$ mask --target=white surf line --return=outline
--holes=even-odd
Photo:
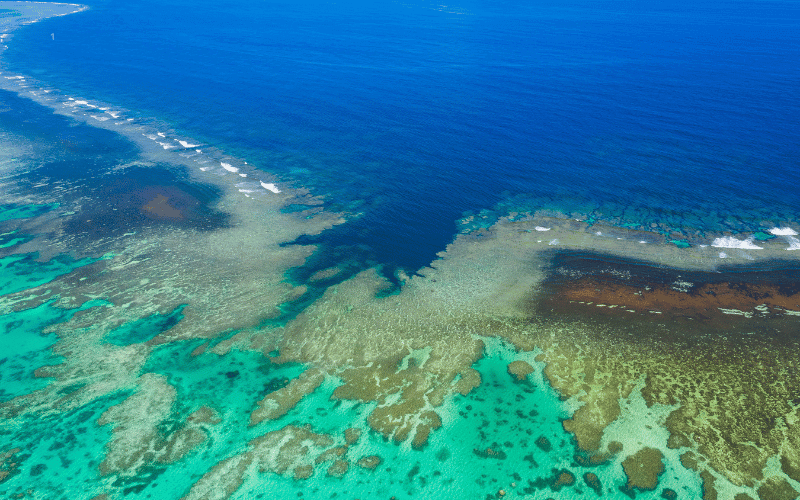
[[[261,187],[276,194],[281,193],[281,190],[273,183],[266,183],[262,181],[260,181],[260,183]]]
[[[789,251],[796,250],[800,250],[800,240],[796,236],[798,235],[797,231],[787,227],[781,228],[776,227],[769,230],[770,234],[782,237],[790,246],[785,250]]]
[[[727,237],[720,237],[713,240],[710,246],[717,248],[722,248],[748,250],[763,249],[763,247],[758,246],[753,243],[754,237],[752,236],[744,240],[740,240],[734,237],[731,236]]]
[[[193,144],[187,141],[176,139],[172,139],[177,142],[183,147],[187,149],[191,149],[200,147],[203,144]]]
[[[103,103],[93,104],[87,99],[63,94],[56,89],[39,87],[27,92],[36,97],[35,101],[45,105],[42,101],[55,100],[50,106],[56,106],[59,101],[65,112],[69,109],[70,113],[80,115],[82,120],[113,123],[115,125],[132,125],[136,118],[125,118],[126,111],[117,109]],[[189,139],[181,139],[170,137],[170,132],[163,132],[146,125],[140,125],[131,127],[131,132],[138,130],[142,136],[155,142],[165,151],[175,149],[175,154],[184,158],[191,159],[198,164],[199,170],[206,172],[213,170],[211,166],[199,166],[214,161],[216,154],[209,154],[198,148],[204,145]],[[250,198],[261,192],[258,187],[275,194],[282,192],[275,183],[271,182],[258,181],[258,184],[253,183],[251,188],[237,189],[241,193]],[[11,73],[0,72],[3,78],[11,85],[17,86],[28,83],[27,76]],[[216,159],[224,170],[235,174],[244,179],[250,179],[250,173],[241,172],[241,167],[235,167],[230,163]],[[7,38],[9,34],[3,32],[1,41]],[[86,9],[88,7],[75,5],[80,8],[74,12]],[[52,93],[52,98],[46,99],[42,96]],[[239,160],[245,165],[249,165],[247,161]],[[540,228],[545,231],[550,228]],[[92,113],[95,109],[98,114]]]

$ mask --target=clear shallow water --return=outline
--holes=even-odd
[[[409,286],[397,267],[412,272],[430,263],[458,232],[489,226],[509,212],[537,209],[578,218],[684,234],[748,233],[785,225],[797,227],[797,141],[800,102],[796,91],[799,11],[791,2],[741,3],[734,10],[701,3],[677,8],[653,3],[499,5],[269,3],[265,5],[97,2],[81,14],[43,21],[16,32],[3,56],[4,69],[30,76],[31,89],[50,88],[74,97],[67,110],[80,98],[124,109],[128,138],[53,114],[47,109],[3,91],[3,192],[0,279],[4,339],[16,346],[0,362],[3,449],[0,492],[11,494],[33,487],[45,498],[107,494],[111,498],[221,498],[234,473],[214,476],[218,464],[251,463],[231,498],[271,497],[278,490],[309,498],[356,497],[434,498],[449,490],[467,498],[560,498],[596,498],[585,473],[597,474],[606,498],[699,497],[703,480],[678,459],[687,447],[668,448],[664,421],[672,407],[645,404],[640,387],[624,398],[623,415],[608,428],[608,438],[624,442],[626,453],[648,446],[661,450],[665,470],[655,491],[625,489],[624,453],[590,466],[561,424],[581,403],[561,400],[547,380],[535,351],[486,338],[487,346],[472,355],[458,334],[491,335],[501,308],[478,320],[457,317],[475,305],[456,300],[477,290],[514,289],[515,281],[494,280],[494,262],[514,258],[491,254],[448,275],[446,261]],[[254,234],[308,218],[306,204],[241,205],[254,192],[216,180],[237,173],[217,167],[206,186],[176,165],[128,139],[143,133],[159,141],[182,137],[280,176],[279,186],[305,187],[323,198],[326,213],[344,211],[350,220],[333,228],[287,231],[292,237],[214,239],[239,226]],[[424,424],[426,410],[402,412],[407,393],[362,387],[364,400],[332,397],[354,371],[374,369],[376,377],[402,375],[401,387],[453,387],[472,367],[483,382],[466,395],[424,396],[442,421],[421,451],[379,433],[369,416],[384,405]],[[360,364],[323,345],[312,346],[305,362],[276,363],[270,358],[297,346],[274,340],[304,324],[311,334],[342,326],[354,353],[384,334],[387,349]],[[251,426],[256,403],[303,379],[305,369],[319,364],[329,374],[279,417]],[[307,449],[259,448],[260,437],[301,435],[307,428]],[[433,362],[416,336],[419,325],[435,325],[454,337],[434,338]],[[279,285],[281,279],[310,291],[284,293],[274,305],[252,291]],[[320,246],[308,261],[280,258],[293,242]],[[396,282],[374,286],[358,272],[375,265]],[[520,382],[506,372],[511,360],[529,361],[534,371]],[[441,368],[441,349],[461,364],[452,374]],[[512,278],[539,272],[520,258]],[[242,212],[282,212],[256,224]],[[427,286],[444,302],[420,298],[430,311],[414,302]],[[227,313],[234,318],[211,332],[208,324]],[[310,464],[315,472],[305,481],[291,478]],[[348,443],[345,429],[360,429],[360,438]],[[257,274],[264,265],[277,269],[267,280]],[[258,252],[276,256],[247,267]],[[401,347],[391,342],[393,333],[408,335]],[[359,461],[379,455],[374,471]],[[735,484],[725,498],[750,489]],[[509,304],[491,295],[479,303]],[[344,465],[323,451],[336,449]],[[455,224],[464,213],[478,216]]]

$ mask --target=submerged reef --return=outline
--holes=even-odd
[[[543,455],[529,453],[531,472],[543,458],[573,447],[572,457],[534,475],[513,475],[496,489],[509,498],[539,491],[617,492],[632,497],[652,491],[669,497],[693,473],[706,498],[778,498],[796,492],[800,467],[798,340],[798,282],[793,262],[762,261],[760,269],[720,268],[712,256],[680,254],[690,250],[652,245],[650,262],[637,233],[607,245],[603,254],[585,249],[592,233],[570,221],[544,219],[502,220],[488,230],[458,236],[437,261],[403,282],[399,292],[389,293],[393,285],[371,268],[333,286],[298,315],[282,323],[265,322],[282,301],[297,296],[283,283],[274,291],[260,286],[278,278],[252,273],[254,262],[244,258],[208,260],[214,239],[251,236],[253,215],[239,214],[237,224],[210,232],[206,247],[201,232],[180,252],[186,273],[171,274],[173,254],[148,244],[146,259],[133,243],[112,257],[79,267],[43,285],[4,297],[9,313],[49,304],[74,311],[68,318],[42,329],[58,336],[51,348],[64,361],[36,370],[49,381],[44,388],[1,402],[0,411],[6,420],[83,408],[104,397],[123,396],[96,416],[96,425],[111,430],[96,470],[127,491],[139,491],[172,464],[208,453],[223,426],[244,441],[205,466],[205,473],[180,494],[185,498],[227,498],[256,487],[267,473],[293,481],[324,481],[398,467],[382,445],[449,457],[438,448],[436,434],[453,430],[452,404],[489,383],[477,366],[500,338],[512,353],[497,370],[523,393],[551,386],[563,417],[549,417],[573,442],[558,443],[558,434],[525,436],[520,445]],[[251,352],[291,376],[260,382],[263,392],[245,393],[244,418],[231,416],[223,400],[182,403],[180,380],[148,370],[158,352],[187,343],[185,363]],[[486,433],[484,444],[471,450],[474,460],[502,464],[511,458],[515,444]],[[309,418],[321,410],[315,394],[328,394],[328,403],[352,409],[332,421]],[[4,453],[3,477],[16,473],[15,448]],[[294,251],[262,242],[262,260]],[[231,368],[220,373],[234,387],[245,372]],[[537,239],[545,222],[559,243]],[[215,303],[220,296],[247,302],[248,306]],[[532,409],[510,403],[518,419]],[[160,238],[172,248],[179,241],[168,233]],[[269,274],[298,261],[292,256]],[[404,488],[424,488],[430,478]],[[635,248],[637,260],[620,256]],[[187,263],[204,261],[202,270]]]

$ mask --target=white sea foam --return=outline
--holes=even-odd
[[[256,192],[254,190],[246,189],[240,189],[237,191],[244,193],[252,193]]]
[[[247,177],[247,174],[243,173],[239,173],[239,176],[245,178]]]
[[[165,134],[161,132],[157,132],[158,136],[163,137],[161,138],[165,138],[166,136]]]
[[[179,144],[185,148],[196,148],[200,146],[200,144],[192,144],[187,141],[179,140],[175,139]]]
[[[260,185],[265,189],[277,194],[281,192],[274,183],[266,183],[262,181],[260,181]]]
[[[551,228],[539,226],[536,226],[535,229],[537,231],[543,232],[546,231],[550,231],[551,229]]]
[[[777,236],[796,236],[799,234],[794,230],[788,227],[780,228],[776,227],[769,230],[770,234]]]
[[[794,236],[788,235],[783,238],[788,242],[790,246],[786,249],[790,251],[795,250],[800,250],[800,239]]]
[[[728,255],[724,252],[720,252],[718,257],[723,259],[728,257]]]
[[[104,111],[108,114],[115,119],[117,119],[120,117],[119,112],[109,111]]]
[[[96,120],[101,121],[106,121],[110,119],[109,117],[103,116],[98,116],[92,115],[91,117]]]
[[[763,249],[753,243],[753,236],[744,240],[739,240],[734,237],[721,237],[713,240],[711,246],[718,248],[724,248],[747,249],[751,250],[758,249]]]
[[[75,105],[82,105],[86,106],[90,108],[97,108],[97,106],[95,105],[90,104],[88,101],[84,100],[76,100],[74,101]]]
[[[157,143],[163,147],[163,149],[167,150],[175,148],[177,148],[177,146],[173,144],[162,142],[158,142],[157,140]]]
[[[233,167],[231,164],[223,162],[221,162],[220,165],[226,170],[230,172],[236,173],[239,169],[237,167]]]
[[[210,167],[200,167],[200,170],[205,172],[206,171],[210,170]]]
[[[560,243],[558,239],[554,239],[549,242],[549,245],[558,245]]]

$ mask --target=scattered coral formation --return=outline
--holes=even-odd
[[[508,364],[508,373],[513,376],[518,380],[524,380],[529,374],[533,372],[533,367],[528,363],[522,360],[516,360]]]
[[[312,368],[306,371],[298,378],[291,381],[288,385],[269,394],[258,402],[258,408],[251,413],[250,421],[251,425],[257,424],[264,420],[274,420],[284,415],[299,402],[302,397],[316,389],[321,384],[324,379],[324,375],[321,371]]]
[[[105,475],[116,473],[126,475],[134,474],[138,469],[153,463],[168,463],[175,462],[206,439],[204,425],[214,425],[220,421],[213,410],[207,407],[202,407],[187,417],[184,423],[165,433],[161,430],[165,421],[172,415],[176,397],[176,390],[166,382],[165,377],[148,373],[143,375],[138,381],[137,392],[118,405],[110,407],[99,419],[98,425],[114,424],[113,437],[107,446],[107,453],[104,461],[100,465],[101,474]]]
[[[631,493],[634,489],[643,490],[654,490],[657,486],[659,477],[664,471],[664,465],[662,459],[663,455],[659,450],[652,448],[643,448],[623,461],[622,466],[627,478],[627,482],[623,489]]]
[[[19,458],[15,457],[23,450],[20,448],[13,448],[0,453],[0,483],[6,481],[9,477],[18,472],[18,468]]]
[[[342,444],[342,440],[334,436],[314,432],[309,426],[301,427],[289,425],[278,430],[267,433],[249,442],[247,451],[227,459],[217,464],[196,483],[184,499],[188,500],[201,499],[205,500],[226,498],[239,488],[246,478],[248,472],[252,467],[262,473],[267,472],[290,476],[298,480],[310,478],[318,468],[324,470],[327,475],[337,477],[343,476],[349,470],[352,459],[348,457],[348,444]],[[365,469],[374,469],[383,461],[379,456],[368,456],[357,459],[356,464]]]

